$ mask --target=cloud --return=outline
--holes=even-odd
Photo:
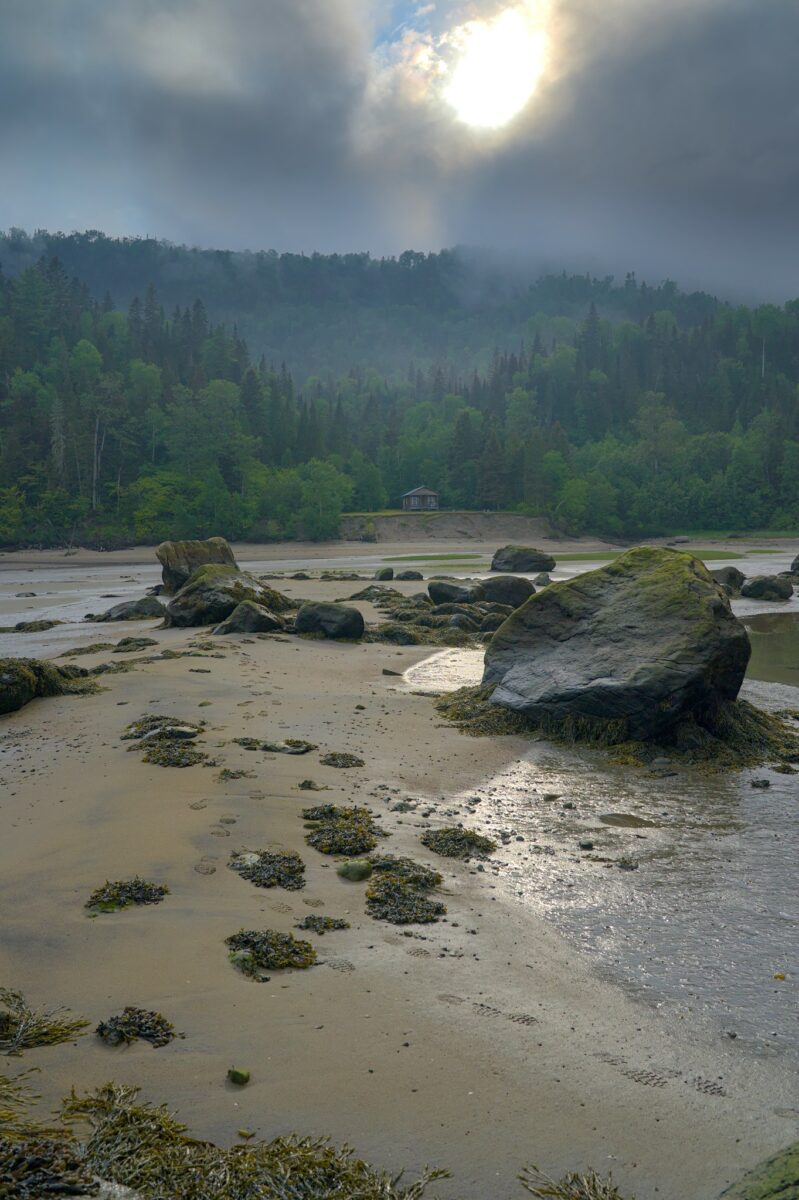
[[[799,112],[794,83],[799,5],[785,0],[540,0],[550,51],[536,94],[522,114],[499,132],[475,130],[457,121],[442,88],[456,58],[458,26],[497,15],[510,0],[335,0],[126,0],[38,0],[34,6],[0,0],[0,153],[4,167],[0,226],[93,227],[226,247],[391,252],[460,242],[511,249],[539,263],[663,276],[749,296],[783,297],[799,290],[794,222],[799,200]]]

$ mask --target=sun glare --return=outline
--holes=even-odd
[[[443,94],[461,121],[473,126],[489,129],[504,125],[523,109],[535,91],[543,69],[546,50],[546,35],[534,19],[527,5],[519,5],[506,9],[492,19],[469,21],[453,34],[452,42],[459,51]]]

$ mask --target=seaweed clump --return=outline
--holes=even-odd
[[[435,699],[436,710],[470,736],[542,735],[556,742],[568,744],[581,743],[606,751],[614,762],[643,766],[665,753],[678,762],[711,773],[775,763],[788,765],[799,762],[799,734],[786,724],[782,714],[766,712],[741,699],[719,703],[712,714],[707,713],[707,725],[700,725],[695,719],[687,718],[661,737],[646,741],[629,740],[624,721],[600,721],[590,718],[563,720],[535,719],[491,703],[493,685],[463,688]]]
[[[121,1013],[110,1017],[107,1021],[100,1022],[96,1029],[97,1035],[107,1044],[113,1046],[130,1044],[139,1039],[148,1041],[156,1048],[169,1044],[176,1036],[174,1026],[161,1014],[155,1011],[141,1009],[134,1006],[126,1006]]]
[[[437,871],[419,864],[408,858],[383,855],[370,858],[374,873],[366,890],[366,907],[368,914],[374,918],[396,924],[433,923],[448,910],[441,901],[431,899],[427,894],[440,884],[442,877]]]
[[[300,922],[296,923],[296,928],[307,931],[311,931],[321,936],[328,931],[347,929],[351,927],[349,922],[340,918],[334,918],[317,914],[307,914]]]
[[[603,1179],[592,1170],[586,1175],[570,1172],[557,1182],[534,1166],[530,1166],[519,1175],[519,1179],[526,1191],[535,1197],[556,1200],[623,1200],[611,1177]]]
[[[475,831],[461,826],[456,826],[427,831],[420,838],[421,843],[426,847],[443,856],[464,860],[475,858],[483,859],[496,850],[497,844],[494,840],[479,834]]]
[[[320,756],[320,762],[324,765],[340,768],[348,768],[361,767],[365,765],[364,760],[354,754],[345,752],[330,752]]]
[[[359,855],[374,849],[378,843],[378,838],[387,836],[376,823],[372,814],[368,808],[356,806],[340,807],[330,804],[324,804],[302,809],[302,816],[307,821],[313,822],[316,826],[306,836],[306,843],[323,854]]]
[[[250,1200],[258,1195],[275,1200],[318,1200],[336,1197],[361,1200],[421,1200],[431,1182],[448,1176],[445,1170],[424,1171],[419,1181],[403,1187],[398,1179],[355,1158],[349,1147],[336,1148],[325,1139],[305,1138],[293,1135],[226,1148],[190,1136],[185,1126],[177,1122],[165,1107],[140,1102],[137,1089],[108,1083],[93,1093],[80,1098],[74,1092],[63,1107],[66,1120],[88,1122],[90,1129],[83,1150],[86,1162],[98,1177],[133,1189],[146,1200],[198,1200]]]
[[[133,906],[159,904],[169,892],[169,888],[165,885],[150,883],[137,876],[128,881],[107,881],[93,892],[86,902],[85,907],[96,912],[111,912]]]
[[[260,982],[268,979],[265,971],[290,968],[305,969],[316,963],[316,951],[309,942],[297,939],[290,933],[283,933],[273,930],[258,931],[242,929],[226,939],[226,944],[230,949],[230,959],[245,975]]]
[[[140,719],[129,724],[122,735],[122,740],[133,740],[139,744],[128,749],[144,749],[142,761],[158,766],[184,768],[203,762],[209,766],[216,765],[204,752],[189,744],[204,730],[205,724],[158,714],[147,714]]]
[[[26,1049],[63,1043],[81,1034],[88,1025],[86,1020],[69,1015],[69,1010],[62,1008],[51,1010],[42,1008],[35,1010],[30,1008],[21,992],[6,988],[0,988],[0,1051],[7,1055],[19,1055]]]
[[[259,888],[281,887],[287,890],[299,890],[305,887],[305,866],[297,852],[286,852],[261,850],[254,852],[245,851],[232,854],[229,867]]]

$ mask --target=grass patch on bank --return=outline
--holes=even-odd
[[[439,562],[452,561],[475,562],[483,561],[488,556],[475,554],[419,554],[415,555],[409,555],[391,556],[387,557],[382,561],[389,562]]]
[[[512,735],[544,738],[562,744],[574,745],[581,744],[607,752],[611,760],[619,764],[645,766],[655,758],[666,755],[675,762],[712,773],[772,764],[790,774],[799,760],[799,729],[791,727],[787,720],[797,720],[790,712],[784,717],[758,709],[747,701],[738,700],[721,704],[715,715],[712,728],[705,728],[689,718],[678,724],[668,737],[647,742],[629,739],[624,721],[604,721],[589,718],[565,720],[535,719],[492,703],[493,686],[463,688],[435,699],[435,709],[463,732],[472,736],[497,736]]]

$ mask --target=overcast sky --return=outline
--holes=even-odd
[[[0,0],[0,228],[100,229],[113,234],[146,234],[205,246],[386,253],[467,243],[519,252],[539,265],[671,278],[744,298],[782,299],[799,293],[799,0],[443,0],[410,3],[393,0]],[[509,7],[540,31],[543,48],[537,87],[519,114],[498,129],[476,128],[460,119],[446,93],[471,32],[485,30]]]

